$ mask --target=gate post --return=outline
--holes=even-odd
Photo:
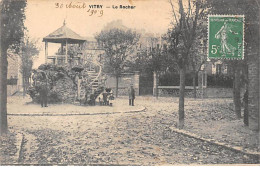
[[[204,97],[206,93],[205,88],[206,90],[207,84],[207,72],[203,70],[201,70],[200,72],[199,70],[198,77],[198,87],[201,94],[200,95],[201,98],[205,98]]]
[[[140,72],[139,71],[135,71],[134,74],[134,88],[137,96],[138,95],[139,97],[139,86],[140,76]]]
[[[158,83],[159,81],[158,76],[156,71],[154,71],[153,74],[153,96],[156,97],[158,92],[157,90],[158,88]]]

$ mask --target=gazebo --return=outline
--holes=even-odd
[[[65,59],[65,64],[69,63],[68,62],[68,44],[79,44],[80,47],[86,40],[82,37],[76,33],[66,26],[66,24],[65,19],[63,25],[63,26],[56,30],[54,32],[43,38],[43,42],[45,42],[45,63],[47,63],[48,59],[49,59],[53,60],[53,64],[58,64],[58,60],[60,60],[63,64]],[[48,55],[48,43],[60,43],[61,45],[61,55],[57,55],[51,56]],[[65,55],[63,50],[63,48],[65,45]]]

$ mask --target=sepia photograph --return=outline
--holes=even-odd
[[[260,0],[0,0],[0,162],[0,166],[181,166],[259,166],[260,162],[260,15]]]

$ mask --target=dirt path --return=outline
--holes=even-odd
[[[176,121],[178,106],[177,101],[173,99],[162,99],[158,101],[152,98],[143,98],[142,100],[137,98],[137,104],[141,104],[147,107],[146,112],[132,113],[124,113],[99,115],[79,116],[9,116],[9,126],[14,131],[22,131],[25,135],[26,142],[23,151],[23,156],[21,164],[54,165],[64,165],[68,164],[73,165],[166,165],[189,164],[242,164],[247,163],[254,164],[260,162],[256,158],[239,153],[198,140],[181,135],[170,131],[169,127],[176,125]]]

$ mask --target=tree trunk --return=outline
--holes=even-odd
[[[27,73],[25,80],[26,80],[25,83],[26,81],[25,85],[26,83],[25,88],[25,96],[27,93],[28,89],[30,85],[30,80],[28,76],[28,75]]]
[[[193,73],[193,96],[195,100],[196,98],[197,93],[196,90],[196,76],[197,72],[195,70]]]
[[[156,99],[158,99],[158,93],[159,95],[158,90],[158,84],[159,86],[158,81],[159,81],[158,76],[158,72],[156,70]]]
[[[26,84],[25,73],[23,71],[22,76],[23,74],[22,81],[23,85],[22,83],[23,86],[23,97],[25,97],[26,91]]]
[[[234,74],[234,78],[233,93],[233,99],[235,107],[235,112],[237,116],[237,118],[241,118],[241,107],[240,92],[240,70],[239,66],[236,66],[234,72],[235,70]]]
[[[28,74],[26,80],[27,80],[26,83],[26,95],[28,90],[28,89],[30,86],[30,80],[28,76]]]
[[[243,101],[244,101],[244,117],[243,119],[245,126],[249,126],[249,119],[248,104],[248,66],[245,66],[246,82],[244,83],[246,83],[245,87],[246,89],[245,88],[246,92],[245,90]]]
[[[248,126],[249,125],[249,121],[248,116],[249,115],[248,110],[248,88],[247,88],[245,93],[244,96],[244,119],[243,119],[245,126]]]
[[[184,109],[184,103],[185,87],[185,79],[186,69],[184,65],[183,68],[180,68],[180,80],[179,95],[179,124],[178,126],[181,130],[184,126],[184,119],[185,115],[184,112],[185,114]]]
[[[7,125],[7,70],[8,66],[7,57],[7,48],[2,45],[1,53],[0,57],[0,133],[1,135],[6,133],[8,128]]]
[[[119,77],[120,76],[116,75],[116,97],[118,97],[118,87],[119,81]]]

